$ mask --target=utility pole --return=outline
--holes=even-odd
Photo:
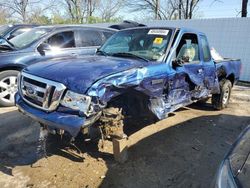
[[[241,17],[247,17],[247,8],[248,0],[242,0],[242,6]]]
[[[182,0],[179,0],[179,5],[178,9],[179,13],[179,19],[181,19],[181,12],[182,4]]]
[[[160,0],[156,0],[155,13],[155,19],[157,20],[159,17],[159,8]]]
[[[189,14],[188,10],[189,12],[189,0],[186,0],[186,8],[185,19],[188,19]]]

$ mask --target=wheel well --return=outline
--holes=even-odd
[[[123,109],[125,113],[133,116],[133,115],[137,116],[141,115],[145,115],[152,112],[148,109],[149,100],[149,96],[148,96],[145,94],[140,92],[133,89],[129,89],[129,90],[122,94],[112,99],[108,104],[108,106],[115,106]]]
[[[235,79],[235,77],[233,73],[231,73],[228,77],[226,71],[223,67],[219,69],[218,72],[218,78],[220,82],[222,79],[228,79],[232,84],[233,86]]]
[[[7,66],[9,67],[4,67],[0,68],[0,72],[6,71],[9,70],[13,70],[20,71],[24,68],[20,66]]]
[[[233,86],[234,84],[235,78],[234,74],[231,74],[227,77],[228,81],[229,79]]]
[[[230,75],[226,77],[226,75],[222,75],[219,77],[219,81],[223,80],[221,79],[226,79],[230,81],[233,87],[235,79],[235,78],[234,74],[230,74]]]
[[[148,107],[148,105],[150,101],[150,97],[143,93],[135,90],[133,89],[129,89],[124,93],[112,99],[108,104],[107,108],[111,107],[115,107],[120,109],[122,113],[123,117],[123,131],[126,135],[130,135],[144,127],[151,124],[156,122],[158,120],[157,118]]]

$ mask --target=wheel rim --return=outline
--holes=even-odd
[[[6,77],[1,80],[0,81],[0,100],[3,100],[1,101],[11,104],[15,103],[14,102],[14,98],[15,94],[17,91],[17,77],[15,76],[9,76],[7,77]]]
[[[231,90],[227,87],[224,92],[223,99],[223,103],[224,105],[227,104],[227,103],[229,99],[230,91]]]

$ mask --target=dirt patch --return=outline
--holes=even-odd
[[[97,143],[86,141],[80,138],[77,141],[76,146],[83,152],[79,154],[73,146],[69,146],[66,139],[57,137],[49,137],[47,141],[47,158],[37,153],[39,133],[39,126],[34,122],[18,113],[15,108],[5,108],[0,110],[0,157],[1,161],[0,168],[0,187],[208,187],[212,181],[220,163],[226,153],[238,135],[250,122],[250,113],[249,104],[250,88],[236,86],[233,91],[231,102],[228,108],[222,111],[214,111],[209,102],[203,105],[196,104],[183,108],[172,114],[169,118],[147,126],[143,126],[136,124],[128,128],[129,142],[129,160],[123,164],[116,163],[110,153],[99,152],[97,148]]]

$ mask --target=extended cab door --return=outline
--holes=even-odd
[[[170,101],[171,105],[184,104],[190,103],[190,101],[194,100],[200,96],[204,87],[204,75],[203,66],[200,55],[200,49],[198,37],[195,33],[184,33],[182,36],[176,49],[175,57],[177,64],[173,63],[172,66],[175,71],[175,73],[170,87],[169,96]]]
[[[202,56],[203,65],[204,75],[204,81],[205,87],[209,90],[213,90],[215,86],[216,89],[217,87],[216,82],[217,84],[216,75],[216,69],[215,64],[212,58],[211,57],[210,48],[207,39],[205,35],[200,35],[201,46]]]

